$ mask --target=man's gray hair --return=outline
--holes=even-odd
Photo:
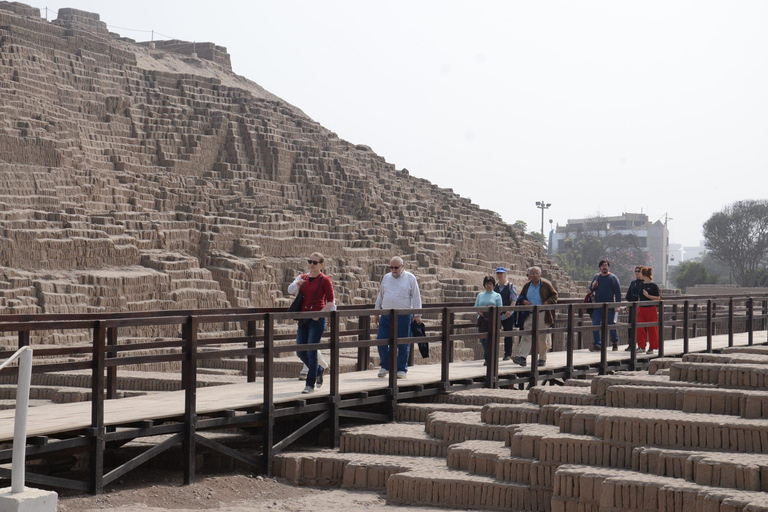
[[[403,265],[404,263],[403,259],[401,257],[397,256],[391,258],[390,263],[395,260],[398,264],[399,265]]]
[[[527,271],[527,274],[530,275],[532,271],[537,270],[540,275],[542,272],[541,268],[537,266],[532,266],[534,267],[530,267]]]

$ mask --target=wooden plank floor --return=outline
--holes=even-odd
[[[142,396],[105,401],[105,425],[119,425],[147,419],[159,419],[182,416],[184,412],[184,391],[154,393]],[[91,402],[78,402],[76,403],[46,405],[30,408],[28,418],[28,436],[42,436],[64,432],[76,431],[90,426]],[[261,405],[263,400],[263,381],[258,380],[254,383],[247,383],[205,387],[197,389],[197,410],[199,414]],[[389,378],[377,378],[377,369],[359,372],[343,373],[340,377],[340,391],[343,395],[357,392],[381,390],[387,387]],[[288,379],[274,380],[274,398],[276,403],[327,396],[330,378],[326,378],[326,385],[310,395],[302,395],[303,383],[298,380]],[[440,378],[440,364],[428,365],[417,365],[409,368],[407,379],[401,381],[403,386],[437,383]],[[485,368],[480,360],[467,362],[458,362],[450,364],[450,377],[452,381],[482,377],[485,373]],[[14,424],[14,410],[0,411],[0,442],[12,441]],[[588,365],[599,362],[601,353],[584,350],[574,351],[574,366]],[[566,352],[553,352],[548,354],[548,361],[545,370],[565,367]],[[529,367],[521,367],[509,361],[499,361],[499,371],[502,376],[529,371]],[[665,356],[670,357],[682,354],[683,343],[681,339],[665,341]],[[690,352],[700,352],[706,350],[706,336],[689,339]],[[608,351],[608,361],[629,360],[629,354],[622,345],[618,352]],[[713,336],[713,348],[723,348],[727,346],[727,335]],[[734,334],[734,345],[747,345],[747,333]],[[754,333],[754,344],[766,343],[766,331]],[[647,359],[651,356],[641,354],[637,359]]]

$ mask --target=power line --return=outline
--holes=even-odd
[[[152,40],[154,40],[154,34],[168,39],[180,39],[175,37],[160,33],[151,29],[150,30],[142,29],[137,29],[122,27],[108,24],[104,24],[109,28],[128,31],[144,33],[148,33],[152,34]],[[47,7],[42,8],[45,12],[45,19],[48,20],[48,13],[49,11],[54,14],[58,17],[59,13],[55,10]]]

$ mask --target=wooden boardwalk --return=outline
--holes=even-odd
[[[151,393],[146,395],[105,401],[104,425],[109,427],[135,424],[147,420],[159,420],[182,417],[185,412],[185,391]],[[92,403],[88,402],[44,405],[29,409],[28,435],[33,438],[81,431],[91,426]],[[197,388],[197,415],[204,415],[233,410],[259,409],[264,403],[263,381]],[[386,390],[390,379],[377,377],[377,369],[340,374],[339,391],[341,397]],[[309,395],[302,395],[303,383],[294,379],[274,379],[274,404],[309,403],[326,399],[329,395],[329,384]],[[428,365],[415,365],[409,369],[407,379],[398,379],[399,389],[433,385],[440,381],[441,364]],[[451,382],[472,381],[484,378],[487,371],[480,360],[450,363],[450,378]],[[0,411],[0,442],[7,442],[13,439],[14,410]],[[584,350],[574,350],[574,367],[594,366],[600,362],[600,353]],[[531,372],[529,367],[521,367],[509,361],[499,361],[499,379]],[[550,352],[546,366],[538,369],[542,372],[566,368],[566,352]],[[683,339],[664,341],[664,357],[673,357],[683,355]],[[689,338],[689,352],[704,352],[707,348],[707,336]],[[621,345],[618,352],[607,351],[608,364],[629,360],[629,354]],[[718,350],[728,346],[728,335],[717,335],[712,337],[713,350]],[[734,334],[734,346],[748,345],[748,333]],[[767,331],[755,331],[754,344],[766,343]],[[638,354],[637,361],[646,361],[655,356]]]

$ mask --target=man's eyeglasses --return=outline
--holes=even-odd
[[[399,269],[402,265],[396,266],[394,266],[390,265],[390,269],[395,270]]]
[[[307,263],[310,265],[317,265],[322,262],[311,260],[307,260]]]

